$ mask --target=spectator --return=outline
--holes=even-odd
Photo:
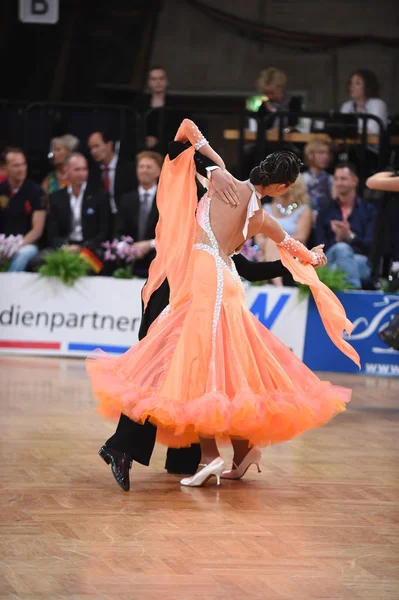
[[[50,198],[50,208],[47,223],[48,242],[52,249],[63,247],[66,251],[79,252],[83,246],[93,251],[101,250],[101,243],[107,240],[108,214],[108,195],[103,189],[87,182],[88,178],[88,170],[86,158],[82,154],[72,153],[67,162],[67,176],[70,183],[67,187],[52,194]]]
[[[3,159],[7,176],[7,180],[0,184],[0,233],[7,235],[22,235],[23,239],[21,247],[13,256],[9,270],[11,272],[19,272],[25,270],[29,261],[39,253],[38,244],[44,230],[47,202],[47,198],[43,190],[38,184],[27,178],[27,165],[24,151],[17,147],[7,147],[3,153]]]
[[[318,214],[316,226],[316,242],[325,244],[325,252],[331,268],[335,269],[339,267],[348,274],[348,282],[355,288],[360,289],[364,283],[370,279],[370,269],[367,258],[371,245],[376,214],[375,207],[361,199],[357,194],[358,179],[356,168],[351,163],[343,163],[336,166],[334,174],[334,186],[336,197],[329,206],[322,209]]]
[[[333,181],[333,176],[326,171],[331,161],[331,149],[329,140],[321,138],[312,138],[306,145],[304,149],[305,163],[309,169],[303,175],[303,180],[310,198],[311,204],[315,217],[320,209],[326,206],[331,202],[332,196],[331,196]]]
[[[151,150],[159,153],[164,156],[167,152],[169,141],[173,140],[175,134],[183,117],[188,115],[183,115],[174,109],[170,98],[167,93],[169,83],[166,71],[161,67],[154,67],[149,70],[147,82],[147,86],[150,93],[144,96],[138,110],[142,116],[144,128],[144,149]]]
[[[367,113],[379,117],[382,121],[385,128],[387,126],[388,118],[387,104],[379,97],[379,83],[375,74],[371,71],[367,69],[358,69],[350,75],[348,84],[349,94],[351,99],[342,104],[340,113]],[[367,134],[379,134],[380,130],[378,123],[372,120],[368,120],[367,125]],[[359,133],[363,128],[363,121],[359,119],[358,123]]]
[[[103,187],[104,190],[109,193],[110,210],[108,236],[112,237],[114,233],[115,218],[122,194],[131,191],[135,183],[135,168],[132,162],[120,160],[115,151],[115,143],[111,137],[107,133],[98,131],[92,133],[88,140],[88,144],[90,151],[92,157],[97,164],[90,174],[90,180],[95,188]]]
[[[71,153],[76,151],[79,145],[79,140],[74,136],[68,134],[60,137],[56,137],[51,140],[51,145],[52,161],[55,168],[45,178],[42,183],[42,187],[48,195],[49,195],[67,186],[69,182],[66,175],[67,171],[67,160]]]
[[[265,97],[256,114],[258,119],[252,118],[249,121],[249,128],[253,131],[257,131],[257,137],[256,144],[251,143],[244,146],[243,161],[240,168],[245,177],[250,171],[254,165],[259,163],[266,155],[276,150],[276,142],[266,141],[264,138],[264,131],[275,129],[279,126],[279,119],[274,115],[278,111],[286,111],[299,112],[301,109],[301,98],[297,96],[293,96],[286,90],[287,84],[287,78],[284,72],[274,67],[270,67],[260,72],[257,84],[259,93]],[[298,121],[297,117],[288,117],[283,119],[287,126],[294,127]],[[262,127],[257,126],[262,121]]]
[[[258,88],[260,93],[266,96],[264,101],[259,108],[257,113],[259,120],[269,116],[266,126],[266,130],[278,126],[278,121],[274,118],[274,113],[278,111],[287,111],[298,112],[301,107],[301,99],[290,95],[286,90],[287,84],[287,78],[284,72],[274,67],[269,67],[261,72],[258,81]],[[297,118],[289,119],[288,124],[293,126],[297,123]]]
[[[274,198],[270,204],[264,204],[264,211],[279,220],[282,227],[287,233],[304,244],[306,244],[310,235],[312,226],[312,212],[310,206],[310,201],[302,178],[300,175],[294,184],[284,195]],[[263,261],[272,261],[279,259],[279,253],[276,244],[262,234],[258,234],[255,238],[255,241],[259,247]],[[272,283],[279,286],[283,285],[282,278],[275,278]]]
[[[134,273],[139,276],[148,277],[148,268],[155,255],[154,247],[155,229],[158,219],[158,212],[156,204],[156,196],[159,176],[162,168],[163,158],[160,154],[150,151],[144,151],[137,155],[137,174],[138,186],[131,192],[122,196],[118,213],[116,232],[118,237],[131,236],[135,242],[134,246],[141,256],[141,260],[136,260],[134,266]]]

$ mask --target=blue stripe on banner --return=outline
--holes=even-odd
[[[94,344],[76,343],[68,343],[68,350],[73,351],[85,351],[90,352],[95,350],[98,348],[106,352],[121,354],[127,351],[130,347],[119,346],[115,346],[98,344],[92,345]]]

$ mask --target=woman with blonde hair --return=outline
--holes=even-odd
[[[311,233],[312,223],[312,213],[310,201],[302,176],[300,174],[296,181],[283,195],[273,198],[271,204],[266,204],[263,208],[266,214],[270,215],[279,221],[282,228],[293,238],[305,245]],[[259,234],[255,236],[255,240],[260,250],[263,261],[276,260],[279,256],[279,252],[275,243],[264,234]],[[283,279],[279,277],[273,280],[273,283],[278,286],[283,286]]]
[[[67,161],[70,155],[77,150],[79,143],[79,139],[71,134],[67,134],[59,137],[54,137],[51,141],[51,147],[52,161],[54,168],[45,178],[42,183],[42,187],[48,195],[66,187],[69,183],[66,173],[67,169]]]
[[[274,67],[270,67],[261,71],[257,82],[258,90],[265,98],[257,113],[258,119],[262,119],[269,116],[271,121],[266,124],[266,130],[279,125],[273,114],[278,111],[285,111],[298,112],[301,108],[301,103],[300,98],[291,96],[287,91],[287,77],[284,72]],[[291,126],[295,124],[297,119],[290,119],[287,124]]]
[[[331,141],[327,138],[313,137],[306,145],[304,149],[304,161],[308,169],[303,175],[303,180],[310,198],[311,204],[316,217],[319,210],[330,203],[332,199],[333,176],[326,171],[331,162]]]

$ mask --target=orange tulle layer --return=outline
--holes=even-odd
[[[214,347],[212,343],[212,323],[214,317],[216,272],[215,259],[206,252],[199,250],[193,252],[189,267],[192,271],[192,293],[166,316],[157,320],[152,326],[146,338],[120,357],[112,358],[99,350],[87,360],[87,366],[94,392],[99,400],[98,411],[107,418],[118,419],[121,412],[137,422],[144,422],[147,418],[158,427],[157,440],[169,446],[180,447],[198,442],[200,436],[224,439],[231,437],[246,438],[253,444],[264,446],[288,440],[301,433],[324,424],[345,408],[352,391],[319,380],[292,352],[258,321],[246,307],[244,290],[224,268],[223,294]],[[209,276],[213,269],[215,277]]]

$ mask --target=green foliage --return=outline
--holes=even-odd
[[[11,264],[11,260],[1,258],[0,261],[0,272],[6,272],[8,271]]]
[[[38,272],[43,277],[51,277],[60,279],[66,286],[72,287],[78,279],[86,275],[89,270],[89,266],[81,259],[77,253],[71,252],[66,252],[60,249],[46,253],[44,256],[45,264],[39,268]]]
[[[121,267],[115,270],[113,274],[113,277],[123,279],[130,279],[135,278],[132,271],[132,267],[133,266],[129,265],[125,267]]]
[[[348,273],[339,268],[333,270],[328,267],[323,267],[316,270],[321,281],[329,288],[333,291],[336,292],[353,289],[353,286],[347,282]],[[299,301],[304,300],[309,295],[310,291],[309,285],[298,284],[299,292],[298,297]]]

